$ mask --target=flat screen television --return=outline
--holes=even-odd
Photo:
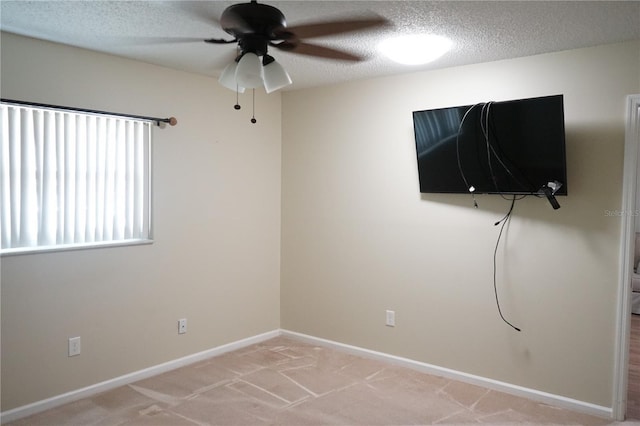
[[[457,193],[516,194],[520,195],[545,193],[553,182],[552,186],[554,195],[567,195],[565,141],[563,95],[549,96],[418,111],[413,111],[413,118],[420,188],[421,193]]]

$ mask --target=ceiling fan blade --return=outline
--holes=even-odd
[[[128,44],[148,45],[157,44],[168,44],[185,43],[202,42],[206,40],[204,38],[188,37],[154,37],[141,36],[137,37],[125,37]]]
[[[385,18],[378,16],[371,16],[373,17],[358,19],[349,19],[337,21],[330,21],[318,22],[287,27],[281,30],[285,35],[289,33],[300,39],[304,39],[331,35],[342,34],[366,29],[381,28],[390,26],[390,22]],[[289,37],[283,37],[285,40]]]
[[[192,19],[208,25],[212,25],[219,28],[220,24],[218,17],[220,12],[215,12],[211,10],[211,5],[206,2],[199,1],[191,2],[183,1],[185,2],[179,2],[167,3],[166,7],[173,8],[177,8],[181,14],[187,15]]]
[[[366,57],[345,51],[327,47],[305,42],[294,42],[286,41],[284,42],[271,44],[272,46],[281,50],[293,53],[323,58],[356,62],[364,60]]]
[[[205,39],[204,42],[214,44],[228,44],[237,42],[239,40],[234,39],[230,40],[222,39]]]

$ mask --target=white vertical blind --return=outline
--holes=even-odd
[[[93,245],[134,240],[150,239],[150,122],[118,117],[0,104],[0,142],[0,220],[1,248],[3,252],[28,248],[48,248],[60,246]]]

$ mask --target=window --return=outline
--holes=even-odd
[[[19,252],[149,242],[151,238],[150,215],[151,194],[150,181],[150,169],[151,123],[147,121],[104,115],[81,113],[55,109],[39,108],[1,103],[0,111],[0,254]]]

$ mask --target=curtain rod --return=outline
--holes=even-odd
[[[178,123],[176,117],[162,118],[127,114],[110,112],[98,110],[86,109],[73,107],[61,106],[46,104],[12,100],[8,99],[0,98],[0,102],[28,106],[63,110],[99,114],[106,115],[110,115],[129,118],[151,121],[155,122],[158,126],[162,123],[167,123],[173,127]]]

